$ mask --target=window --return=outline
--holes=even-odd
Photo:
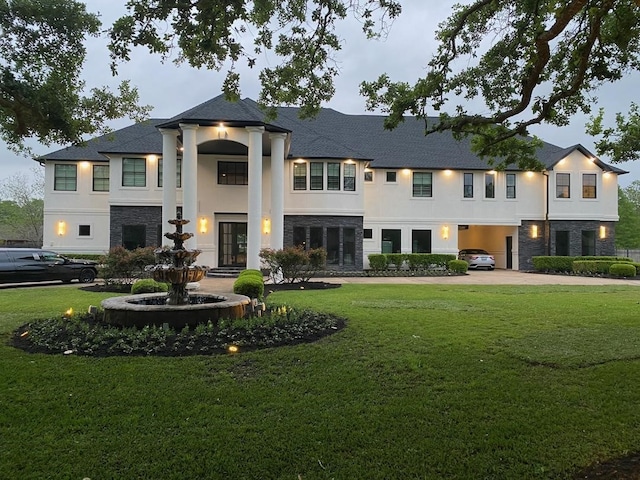
[[[464,198],[473,198],[474,195],[473,190],[473,173],[464,173],[464,183],[463,194]]]
[[[373,171],[369,170],[365,170],[364,173],[364,181],[367,182],[372,182],[373,180]]]
[[[143,158],[123,158],[122,182],[122,186],[129,187],[146,187],[146,160]]]
[[[91,234],[91,229],[90,225],[79,225],[78,228],[78,236],[90,236]]]
[[[432,172],[413,172],[413,197],[432,197]]]
[[[218,184],[223,185],[248,185],[248,162],[226,162],[220,161],[218,164]]]
[[[93,191],[108,192],[109,190],[109,165],[93,165],[93,174],[92,187]]]
[[[323,162],[310,162],[310,190],[323,190],[324,186],[323,184],[324,166]]]
[[[412,230],[412,253],[431,253],[431,230]]]
[[[366,239],[372,239],[373,237],[373,230],[371,229],[364,229],[363,232],[363,238]]]
[[[556,173],[556,198],[570,198],[570,174],[566,173]]]
[[[323,227],[310,227],[310,248],[315,249],[323,247]]]
[[[401,253],[401,230],[397,229],[382,229],[382,253]]]
[[[327,163],[327,190],[340,190],[340,163]]]
[[[587,231],[582,230],[582,250],[581,256],[592,256],[596,255],[596,231],[591,230]]]
[[[339,228],[335,227],[328,227],[327,230],[327,265],[339,265],[339,249],[340,245],[339,234]]]
[[[146,247],[146,229],[145,225],[122,225],[122,243],[124,247],[128,250],[134,250],[139,247]]]
[[[355,265],[356,244],[355,239],[356,237],[354,228],[343,228],[343,265]]]
[[[495,175],[491,173],[485,173],[485,198],[487,198],[491,199],[495,198]]]
[[[306,248],[306,227],[293,227],[293,246],[299,247]]]
[[[397,172],[395,171],[387,171],[386,174],[386,182],[393,183],[395,183],[397,180]]]
[[[59,191],[76,191],[77,187],[77,166],[74,164],[69,165],[63,164],[56,164],[54,174],[54,190]]]
[[[570,247],[569,239],[570,241],[569,231],[556,231],[555,235],[556,239],[556,256],[568,256],[570,252]]]
[[[355,181],[356,173],[356,165],[352,163],[345,163],[344,166],[344,170],[343,187],[344,191],[355,191],[356,189]]]
[[[582,198],[596,199],[596,181],[597,177],[596,174],[583,174],[582,179],[583,179],[582,186]]]
[[[181,179],[182,159],[178,158],[176,160],[176,187],[181,189]],[[160,189],[163,185],[163,163],[162,159],[158,159],[158,173],[157,184]]]
[[[515,199],[516,197],[516,174],[512,173],[507,173],[506,176],[506,198],[509,199]]]
[[[307,190],[307,180],[306,163],[294,163],[293,169],[294,181],[294,190]]]

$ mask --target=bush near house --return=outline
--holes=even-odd
[[[450,260],[448,263],[448,268],[451,272],[458,273],[466,273],[468,269],[468,264],[466,261],[462,260],[454,259],[455,260]]]
[[[626,263],[615,263],[610,266],[608,273],[612,276],[621,277],[633,277],[637,275],[637,269],[634,264]]]
[[[450,262],[456,259],[456,256],[451,254],[424,254],[413,253],[409,254],[369,254],[368,256],[370,269],[374,271],[384,271],[389,270],[390,265],[394,265],[396,270],[400,270],[405,262],[411,271],[422,270],[427,270],[437,268],[447,269]]]
[[[574,272],[573,264],[577,261],[607,261],[619,263],[628,263],[632,262],[632,259],[626,257],[608,256],[534,256],[532,259],[535,271],[550,273],[567,273]]]
[[[250,298],[255,298],[261,301],[264,296],[264,283],[262,275],[258,276],[254,274],[248,274],[244,275],[240,275],[233,284],[233,292],[240,295],[244,295]]]
[[[388,260],[386,254],[368,254],[369,265],[370,269],[376,271],[383,271],[388,269]]]
[[[387,258],[388,264],[389,266],[392,265],[394,266],[396,270],[400,270],[402,267],[405,261],[406,256],[407,255],[403,254],[393,253],[395,254],[384,254]]]
[[[149,278],[145,279],[142,279],[135,281],[131,288],[131,294],[155,293],[160,292],[168,292],[168,284],[161,282],[157,282],[156,280]]]
[[[287,283],[306,282],[318,272],[324,269],[326,265],[326,251],[322,248],[305,250],[300,247],[286,247],[280,250],[264,249],[260,250],[260,257],[265,265],[270,271],[270,276],[274,283]],[[280,280],[279,275],[283,275]]]
[[[150,247],[138,248],[134,250],[128,250],[121,246],[117,246],[110,249],[107,255],[103,256],[100,261],[101,265],[99,271],[99,275],[104,281],[105,285],[112,286],[118,286],[131,285],[137,280],[143,278],[150,278],[150,274],[146,269],[147,266],[155,263],[154,247]]]

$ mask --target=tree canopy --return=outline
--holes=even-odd
[[[82,69],[86,56],[85,42],[88,37],[100,35],[101,22],[96,14],[87,13],[85,4],[72,0],[0,0],[0,137],[14,150],[24,149],[24,140],[33,136],[42,144],[61,143],[76,143],[82,141],[84,136],[106,132],[105,122],[125,116],[141,120],[147,113],[149,108],[138,106],[138,93],[127,81],[121,82],[115,94],[106,88],[93,88],[86,95],[84,82],[81,78]]]

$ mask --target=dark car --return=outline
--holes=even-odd
[[[480,249],[462,249],[458,255],[458,259],[467,261],[470,269],[485,268],[492,270],[495,268],[495,260],[493,256],[489,254],[486,250]]]
[[[70,259],[52,251],[26,248],[0,248],[0,283],[36,282],[43,281],[58,281],[70,282],[77,279],[80,283],[89,283],[94,281],[97,275],[97,267],[95,261]]]

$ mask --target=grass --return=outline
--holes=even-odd
[[[68,287],[2,290],[0,299],[0,478],[202,478],[285,479],[572,478],[583,466],[640,450],[640,335],[638,289],[633,287],[384,285],[351,285],[332,290],[275,292],[268,301],[335,313],[350,319],[346,329],[316,343],[225,356],[105,358],[28,354],[5,345],[14,328],[41,315],[59,315],[71,305],[82,311],[105,296]]]

